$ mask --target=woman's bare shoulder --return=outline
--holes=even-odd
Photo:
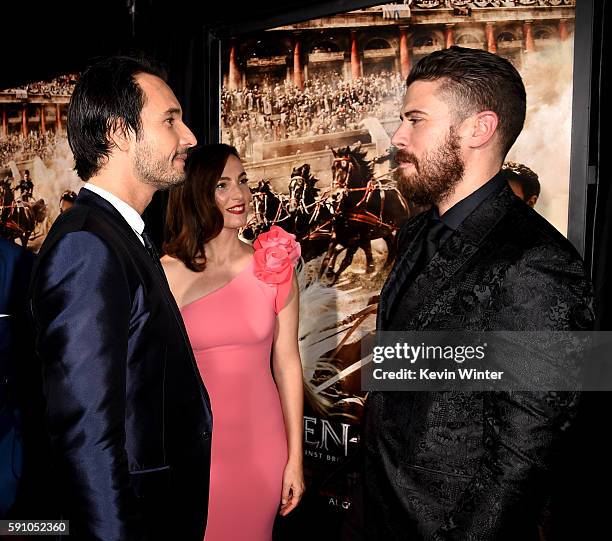
[[[180,263],[181,265],[182,263],[179,259],[172,256],[166,254],[166,255],[161,256],[160,261],[163,267],[170,267],[175,266]]]
[[[171,281],[175,278],[182,278],[194,272],[187,268],[183,262],[179,259],[169,255],[165,255],[159,260],[166,274],[169,281]]]

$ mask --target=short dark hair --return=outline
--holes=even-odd
[[[74,191],[70,190],[65,190],[62,194],[60,198],[60,201],[65,200],[63,201],[73,202],[77,199],[77,195]]]
[[[122,56],[115,56],[100,61],[90,66],[80,75],[73,92],[68,109],[67,122],[67,130],[68,140],[75,159],[75,169],[79,177],[85,182],[99,171],[105,160],[110,154],[113,145],[109,137],[112,130],[119,124],[126,132],[133,131],[137,139],[140,138],[142,127],[140,115],[145,101],[145,94],[135,80],[136,74],[145,73],[165,79],[165,73],[145,59]]]
[[[538,175],[528,167],[522,164],[513,162],[505,162],[502,167],[502,173],[508,182],[512,181],[519,184],[525,200],[526,201],[533,196],[540,196],[541,187]]]
[[[503,156],[507,154],[523,128],[526,111],[526,94],[524,85],[519,73],[509,61],[495,54],[482,50],[454,46],[447,49],[434,52],[423,58],[413,67],[406,81],[406,87],[419,80],[434,81],[441,80],[441,92],[450,96],[454,106],[454,113],[460,121],[475,113],[489,110],[495,112],[499,118],[498,130]]]
[[[166,218],[166,241],[163,248],[165,253],[182,261],[186,267],[195,272],[204,271],[206,264],[206,257],[202,250],[205,244],[214,238],[221,232],[224,222],[223,216],[216,203],[215,196],[215,189],[230,156],[240,157],[235,147],[225,144],[211,144],[197,147],[189,153],[186,164],[186,178],[185,182],[170,189]]]

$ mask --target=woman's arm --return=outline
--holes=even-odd
[[[280,514],[284,516],[293,510],[299,502],[304,491],[303,464],[303,376],[298,344],[299,291],[297,281],[294,274],[292,289],[285,306],[278,314],[273,345],[273,371],[280,398],[286,429],[288,444],[288,459],[283,478]]]

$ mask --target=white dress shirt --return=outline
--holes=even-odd
[[[104,189],[89,182],[82,187],[95,193],[109,202],[122,216],[127,222],[136,234],[141,243],[144,245],[144,241],[142,235],[145,225],[139,213],[132,207],[116,196]]]

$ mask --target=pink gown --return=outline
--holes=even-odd
[[[210,395],[213,417],[210,490],[208,519],[205,541],[271,541],[273,524],[280,505],[283,472],[287,461],[287,439],[279,395],[271,371],[271,351],[278,307],[283,307],[290,289],[292,267],[287,279],[276,274],[276,283],[267,283],[256,277],[257,261],[255,256],[244,269],[227,284],[185,306],[181,310],[202,378]]]

